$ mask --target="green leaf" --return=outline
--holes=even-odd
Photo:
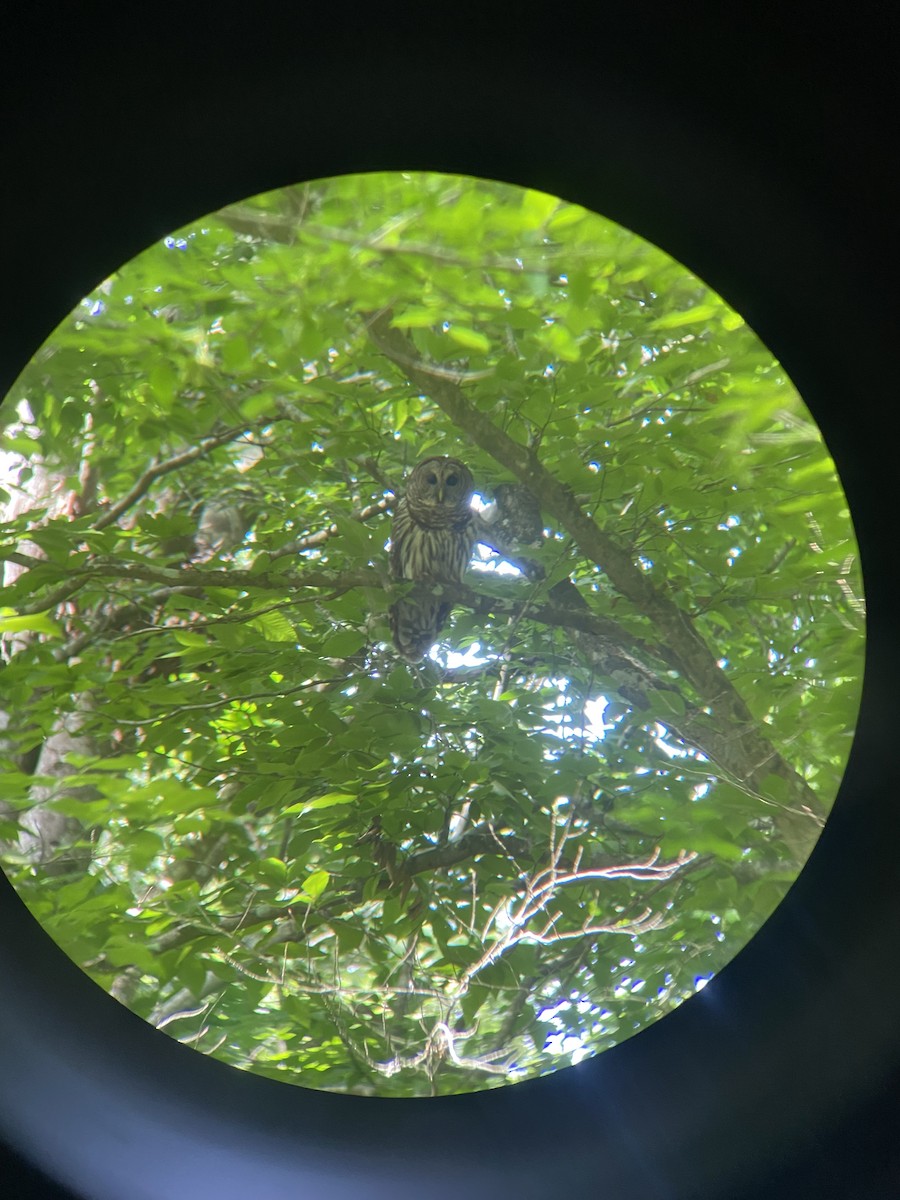
[[[365,634],[355,630],[343,630],[324,641],[322,648],[323,656],[331,658],[347,658],[357,653],[366,643]]]
[[[704,831],[698,831],[690,836],[690,848],[700,853],[711,853],[724,860],[733,862],[740,861],[744,856],[743,848],[713,833]]]
[[[487,987],[478,983],[471,983],[459,1002],[464,1022],[469,1025],[479,1010],[489,999],[492,991]]]
[[[45,613],[36,613],[24,615],[15,615],[15,610],[3,607],[0,611],[0,633],[10,633],[33,632],[55,637],[62,636],[58,625]]]
[[[354,802],[359,798],[355,795],[348,793],[333,792],[324,794],[308,802],[292,805],[285,809],[284,813],[305,812],[324,809]]]
[[[230,370],[235,371],[245,370],[249,367],[251,355],[248,340],[244,337],[239,335],[227,338],[220,344],[220,353],[223,365]]]
[[[275,611],[258,614],[247,622],[253,628],[259,630],[267,642],[297,642],[297,636],[295,628],[284,613]]]
[[[490,337],[474,329],[450,323],[446,333],[452,340],[462,347],[483,353],[487,353],[491,345]]]
[[[303,882],[301,886],[302,892],[308,897],[313,900],[319,897],[327,887],[329,882],[330,877],[329,873],[325,870],[320,869],[311,873]]]
[[[270,856],[257,861],[257,872],[260,878],[264,879],[269,883],[276,886],[283,886],[287,877],[287,867],[282,859]]]
[[[395,314],[392,318],[390,323],[393,327],[404,328],[430,328],[439,322],[436,311],[431,308],[412,305]]]
[[[526,227],[538,226],[546,222],[560,206],[560,202],[555,196],[534,190],[529,189],[524,194],[522,200],[522,216]]]
[[[708,322],[717,316],[721,310],[717,304],[699,304],[679,312],[671,312],[649,321],[649,328],[658,331],[666,331]]]

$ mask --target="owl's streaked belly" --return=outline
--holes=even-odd
[[[404,577],[409,579],[455,582],[462,582],[471,554],[472,543],[465,533],[448,528],[428,528],[420,524],[410,534],[406,548],[406,560],[404,564]]]

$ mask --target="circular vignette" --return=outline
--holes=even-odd
[[[307,183],[237,203],[167,237],[99,285],[45,343],[9,394],[5,641],[7,873],[33,914],[94,980],[147,1021],[203,1053],[283,1082],[368,1096],[436,1096],[491,1088],[556,1071],[633,1036],[699,990],[743,947],[786,894],[822,829],[849,753],[861,679],[864,614],[857,550],[841,487],[817,429],[785,373],[733,309],[671,258],[612,222],[540,192],[455,175],[383,172]]]

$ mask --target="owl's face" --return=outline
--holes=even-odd
[[[467,506],[473,493],[473,479],[467,467],[457,459],[446,457],[431,457],[418,464],[410,479],[407,494],[414,492],[416,503],[434,506],[442,506],[456,509]]]

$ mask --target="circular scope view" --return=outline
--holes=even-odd
[[[745,945],[781,901],[813,849],[837,793],[856,723],[863,661],[864,603],[856,542],[843,490],[818,428],[785,372],[735,310],[665,252],[609,220],[549,195],[487,180],[427,173],[378,173],[327,179],[257,196],[181,228],[97,284],[27,365],[1,408],[0,863],[19,896],[60,947],[103,989],[173,1039],[239,1068],[300,1086],[376,1096],[432,1096],[494,1088],[563,1068],[624,1041],[693,996]]]

